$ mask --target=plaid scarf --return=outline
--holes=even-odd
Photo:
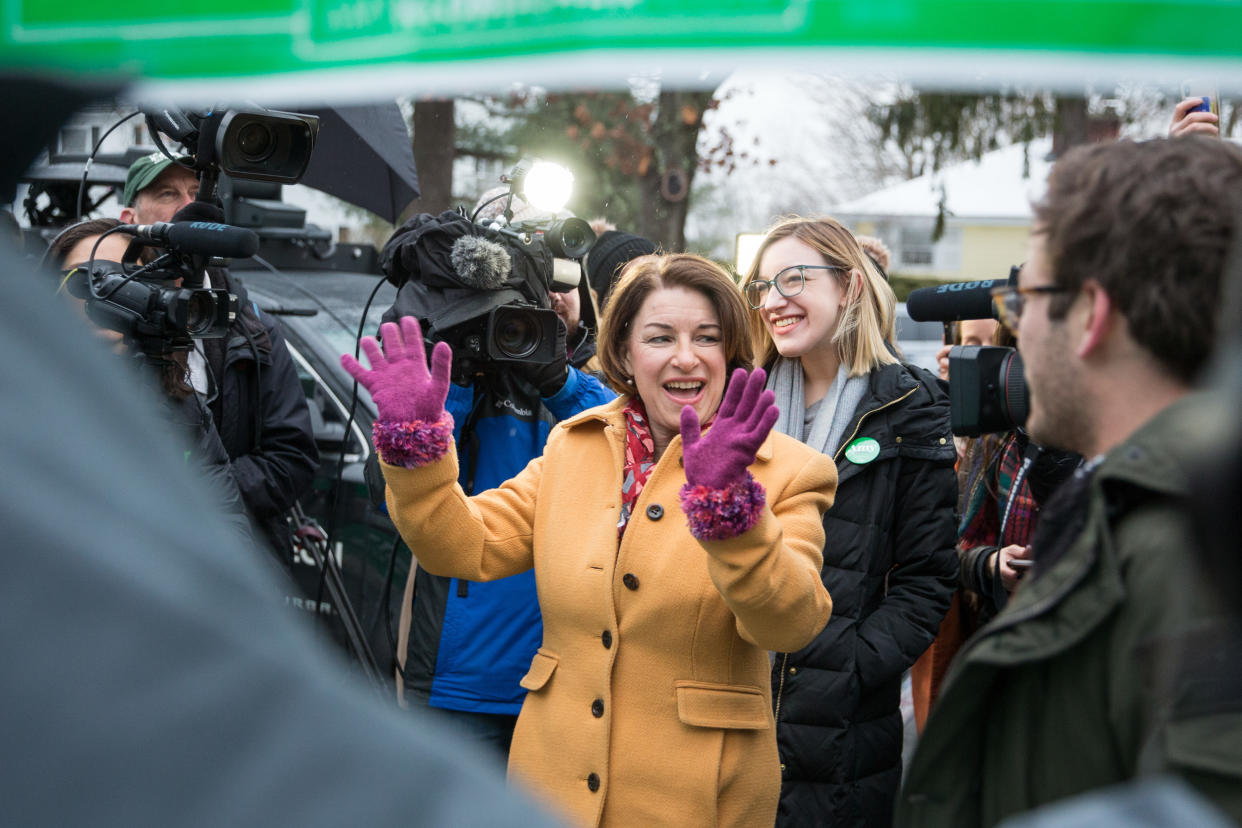
[[[1002,547],[1028,544],[1034,532],[1037,506],[1023,468],[1023,447],[1010,435],[1005,441],[998,458],[972,481],[958,547],[965,548],[981,545]],[[989,491],[987,478],[994,474],[995,494]]]
[[[624,409],[626,428],[626,440],[622,487],[622,505],[618,527],[618,539],[622,536],[638,499],[655,465],[654,443],[643,404],[638,398],[631,398]]]

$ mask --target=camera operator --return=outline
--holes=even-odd
[[[967,636],[998,614],[1022,578],[1030,560],[1030,543],[1042,504],[1082,461],[1078,454],[1050,449],[1033,441],[1023,427],[967,440],[959,465],[959,530],[958,549],[961,566],[960,585],[970,598],[965,632]],[[990,320],[969,320],[991,322],[993,331],[990,341],[962,343],[1013,347],[1018,344],[1013,331]]]
[[[925,726],[930,706],[935,702],[952,660],[967,640],[1003,608],[1032,563],[1030,544],[1042,505],[1082,461],[1078,454],[1048,448],[1033,442],[1023,427],[997,433],[987,433],[977,437],[954,437],[959,446],[958,477],[958,527],[959,589],[933,643],[911,669],[914,712],[919,731]],[[986,345],[1011,348],[1018,343],[1013,333],[994,319],[964,320],[956,324],[961,345]],[[941,362],[944,379],[948,379],[949,351],[954,345],[945,345]]]
[[[159,371],[159,390],[164,398],[167,417],[184,437],[187,446],[186,461],[196,463],[217,495],[222,512],[241,537],[251,543],[252,538],[241,497],[228,456],[214,428],[211,414],[186,381],[188,371],[185,351],[175,351],[157,363]],[[86,268],[91,259],[121,262],[130,243],[128,236],[112,235],[100,239],[106,232],[122,224],[118,220],[105,218],[82,222],[68,228],[57,236],[49,249],[49,260],[57,270],[64,272],[60,291],[77,300],[78,307],[84,309],[88,293]],[[115,353],[142,359],[142,354],[131,354],[119,332],[99,327],[96,331]]]
[[[399,690],[407,700],[439,710],[459,732],[507,757],[515,723],[526,693],[519,684],[542,640],[542,620],[532,571],[484,584],[432,575],[414,566],[407,581],[397,651],[402,667]],[[454,421],[454,439],[459,452],[460,484],[468,494],[499,486],[541,455],[550,430],[557,422],[613,400],[616,395],[583,367],[595,354],[596,314],[585,278],[573,290],[548,295],[560,321],[554,358],[546,362],[510,362],[487,364],[464,374],[456,371],[444,406]],[[403,260],[402,248],[413,249],[420,232],[438,219],[420,215],[401,227],[385,247],[383,260]],[[513,222],[536,218],[536,212],[515,196]],[[397,302],[384,317],[389,321],[409,312],[399,291]],[[499,204],[493,213],[476,209],[475,218],[485,227],[504,206]],[[506,187],[484,193],[480,205],[506,193]]]
[[[1044,200],[1038,204],[1027,264],[1002,299],[1005,316],[1017,326],[1031,397],[1027,428],[1033,440],[1091,457],[1048,501],[1031,542],[1035,566],[1001,613],[959,654],[917,748],[897,812],[899,825],[992,825],[1009,815],[1156,771],[1178,774],[1235,819],[1242,818],[1242,702],[1227,674],[1238,666],[1212,658],[1212,630],[1221,624],[1220,604],[1197,568],[1184,507],[1189,492],[1188,469],[1178,450],[1192,434],[1182,415],[1196,404],[1191,382],[1210,357],[1227,248],[1237,227],[1238,194],[1242,191],[1242,150],[1227,143],[1193,136],[1137,143],[1126,141],[1072,149],[1053,168]]]
[[[222,288],[238,297],[238,313],[226,337],[202,341],[189,358],[191,385],[207,400],[222,442],[232,463],[236,479],[257,537],[265,539],[286,572],[292,563],[292,544],[286,516],[298,497],[309,489],[318,461],[310,415],[298,375],[277,324],[248,299],[244,286],[224,268],[210,268],[202,286]],[[195,201],[199,183],[193,171],[156,152],[132,163],[124,186],[122,222],[143,225],[181,219],[223,221],[223,214],[214,206]]]

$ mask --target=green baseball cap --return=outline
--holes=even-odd
[[[132,207],[139,192],[154,182],[174,161],[158,151],[141,158],[132,163],[128,170],[123,193],[123,206]],[[187,164],[193,161],[191,156],[182,156],[176,160]]]

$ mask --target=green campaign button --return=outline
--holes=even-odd
[[[864,437],[855,440],[846,447],[845,454],[846,459],[855,464],[861,465],[869,463],[876,459],[880,452],[880,445],[874,438]]]

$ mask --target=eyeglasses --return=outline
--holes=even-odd
[[[805,270],[845,270],[846,268],[835,266],[803,265],[794,265],[781,271],[771,280],[756,279],[745,285],[743,289],[751,309],[760,309],[765,305],[770,288],[774,285],[779,294],[790,299],[803,291],[806,279]]]
[[[1035,294],[1051,294],[1068,292],[1070,288],[1051,285],[1043,285],[1031,287],[1019,287],[1009,286],[994,288],[991,292],[994,309],[999,320],[1014,336],[1018,335],[1018,327],[1024,308],[1027,296]]]

